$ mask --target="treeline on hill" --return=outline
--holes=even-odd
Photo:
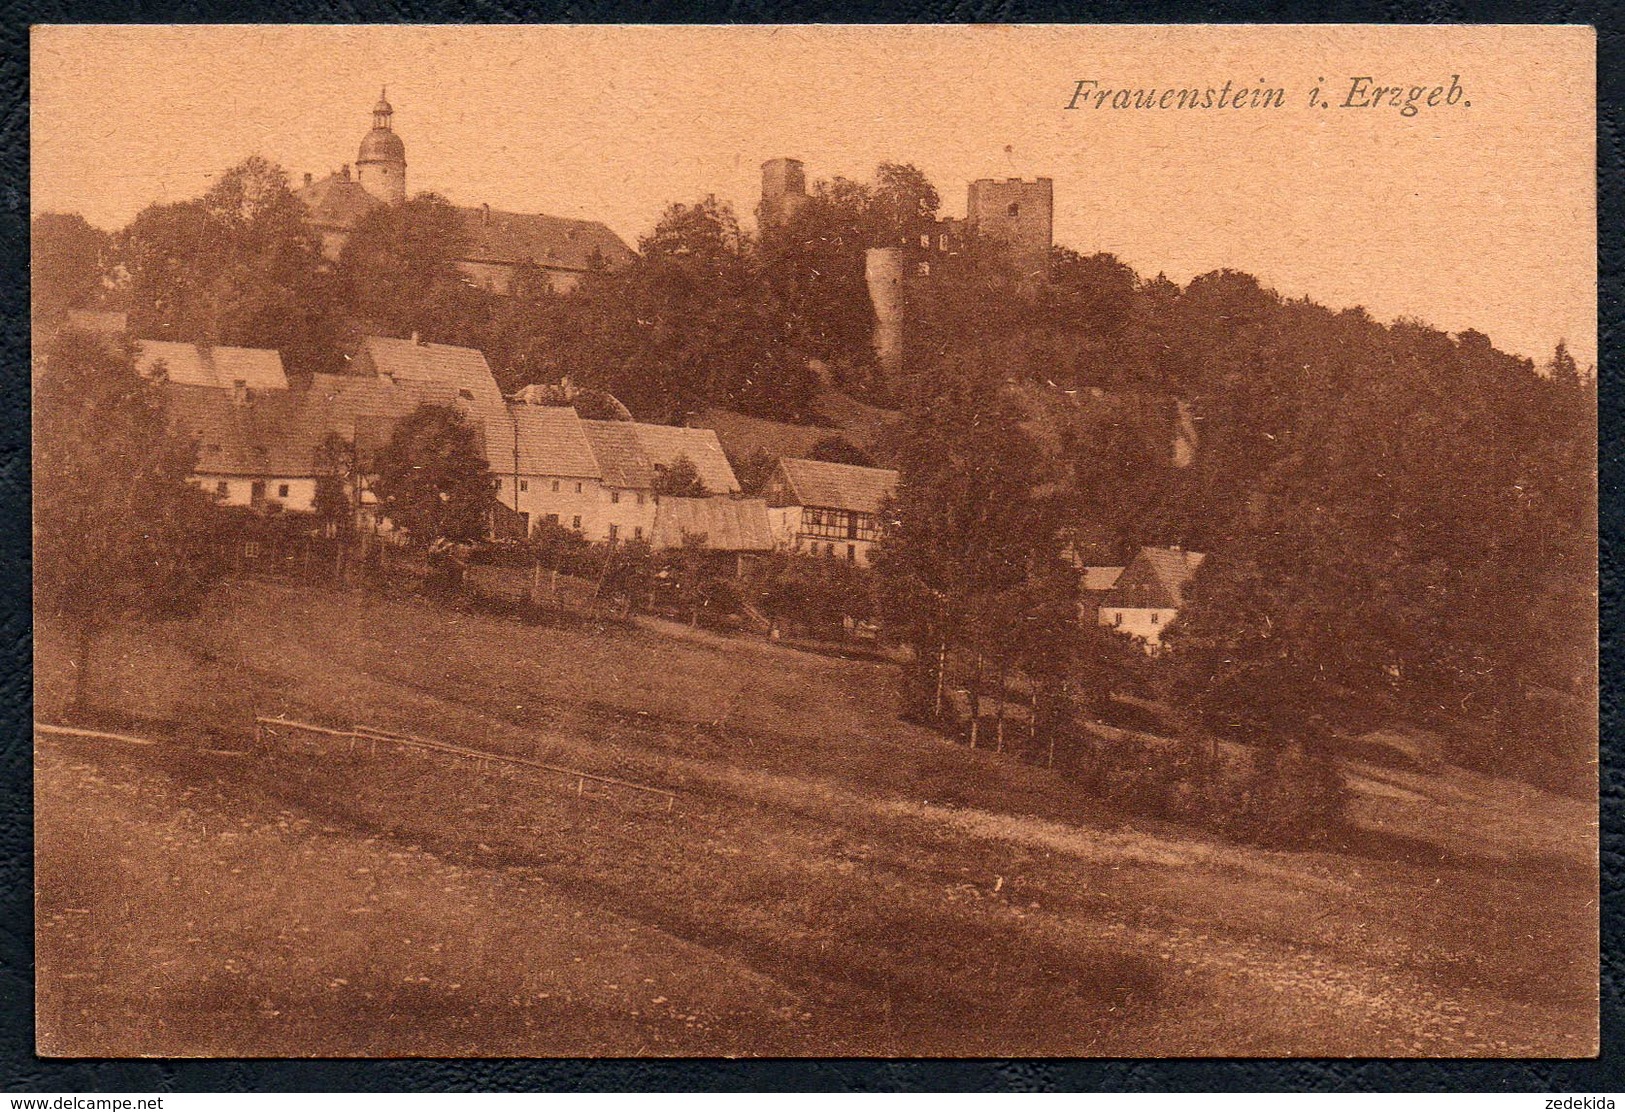
[[[470,285],[454,266],[462,233],[457,210],[435,194],[420,194],[399,206],[378,208],[359,225],[334,263],[327,262],[282,169],[256,156],[230,169],[199,199],[149,206],[117,234],[102,233],[77,216],[46,214],[34,220],[36,309],[46,318],[72,307],[127,309],[133,336],[278,349],[292,375],[341,371],[363,334],[406,335],[483,350],[505,391],[570,376],[579,386],[613,393],[641,420],[670,421],[713,404],[784,421],[808,420],[818,380],[808,361],[821,358],[837,379],[861,390],[872,384],[871,313],[863,280],[863,251],[871,244],[896,241],[920,220],[935,217],[937,194],[914,168],[883,164],[874,186],[841,180],[821,184],[793,220],[759,240],[742,232],[731,206],[714,198],[668,208],[625,268],[591,270],[571,294],[557,294],[540,271],[518,274],[510,297]]]
[[[1161,278],[1144,281],[1116,260],[1057,251],[1049,284],[1038,288],[972,256],[941,268],[919,310],[894,523],[879,564],[895,599],[892,615],[916,647],[915,710],[939,702],[940,662],[968,654],[973,702],[983,661],[1020,666],[1044,694],[1120,664],[1098,636],[1056,620],[1075,600],[1076,577],[1056,570],[1064,555],[1119,564],[1140,545],[1176,545],[1210,554],[1164,642],[1170,650],[1141,686],[1196,714],[1209,737],[1332,750],[1345,739],[1393,722],[1437,729],[1453,742],[1451,758],[1568,787],[1589,783],[1595,757],[1595,382],[1560,345],[1545,367],[1497,350],[1482,333],[1447,334],[1412,320],[1383,326],[1364,312],[1283,299],[1245,274],[1217,271],[1179,288]],[[1195,458],[1176,462],[1172,444],[1182,408],[1196,439]]]

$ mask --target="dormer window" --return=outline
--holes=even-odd
[[[474,395],[470,388],[459,388],[458,393],[459,397],[465,400],[474,401]]]
[[[1008,207],[1007,213],[1009,217],[1014,218],[1018,217],[1020,213],[1020,207],[1019,203],[1011,203]]]

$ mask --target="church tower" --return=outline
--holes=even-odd
[[[387,203],[401,203],[406,197],[406,162],[403,142],[392,130],[392,107],[382,92],[374,108],[372,129],[362,141],[356,162],[358,181],[369,194]]]

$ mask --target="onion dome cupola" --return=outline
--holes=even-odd
[[[388,101],[386,89],[373,109],[373,127],[362,140],[357,159],[358,180],[369,193],[388,203],[398,203],[406,199],[405,178],[406,164],[404,144],[392,127],[393,108]]]

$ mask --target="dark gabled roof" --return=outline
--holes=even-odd
[[[164,385],[171,427],[198,444],[197,472],[203,474],[302,477],[314,475],[316,450],[330,432],[354,443],[363,466],[368,466],[375,452],[387,441],[396,423],[425,402],[450,404],[444,392],[395,385],[372,377],[316,374],[307,388],[259,394],[239,405],[230,389],[168,382]]]
[[[516,264],[528,261],[542,268],[586,271],[596,253],[608,267],[619,266],[630,260],[634,253],[614,232],[601,222],[570,219],[537,214],[510,213],[479,207],[458,209],[463,222],[464,258],[470,261]]]
[[[685,534],[696,538],[703,535],[706,549],[722,552],[768,552],[774,548],[774,539],[769,521],[766,502],[761,499],[736,499],[719,496],[700,498],[682,498],[663,496],[657,506],[651,541],[654,548],[681,548]]]
[[[686,458],[694,465],[699,479],[709,494],[733,494],[739,492],[741,488],[715,432],[709,429],[639,423],[632,426],[645,456],[656,471],[670,468],[681,458]]]
[[[517,472],[523,475],[600,478],[602,470],[581,420],[574,409],[567,406],[556,407],[513,403],[509,408],[513,419],[517,441]]]
[[[138,340],[136,344],[136,369],[144,376],[151,377],[160,362],[164,365],[168,381],[184,385],[229,388],[239,381],[254,391],[287,390],[288,384],[279,352],[273,350],[147,340]]]
[[[900,475],[894,470],[789,458],[780,459],[780,471],[788,488],[786,492],[794,503],[803,506],[838,509],[873,514],[879,512],[886,497],[894,492]]]
[[[1205,558],[1204,554],[1175,548],[1145,547],[1139,551],[1101,601],[1102,607],[1119,607],[1133,609],[1179,609],[1183,604],[1183,591]]]
[[[505,400],[482,353],[476,349],[382,337],[366,337],[356,360],[358,368],[405,386],[450,395],[452,403],[469,415],[482,437],[481,447],[494,470],[500,473],[511,468],[514,439],[512,420]]]
[[[600,469],[602,480],[606,486],[619,489],[649,490],[653,488],[655,473],[652,462],[645,453],[636,432],[635,423],[592,420],[582,420],[581,425]]]
[[[310,222],[315,226],[352,231],[366,216],[383,202],[368,192],[357,179],[336,174],[332,174],[296,191],[296,195],[307,207]]]

